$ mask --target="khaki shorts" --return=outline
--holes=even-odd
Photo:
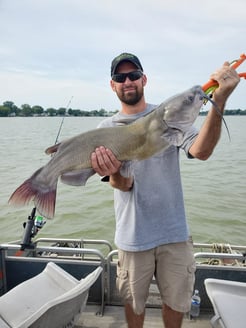
[[[174,243],[160,246],[146,251],[136,252],[131,252],[119,250],[119,259],[117,269],[117,279],[116,281],[118,289],[124,303],[128,303],[132,305],[133,309],[136,314],[140,314],[144,312],[145,305],[149,291],[149,287],[153,277],[155,276],[162,300],[162,302],[170,307],[174,310],[185,313],[189,311],[190,307],[191,298],[193,291],[195,275],[195,262],[193,254],[193,244],[190,240],[186,242]]]

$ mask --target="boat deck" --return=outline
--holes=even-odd
[[[91,240],[51,239],[39,238],[33,246],[22,251],[19,243],[0,244],[0,296],[4,294],[25,281],[30,279],[36,276],[43,271],[49,262],[53,262],[60,267],[67,273],[80,280],[97,269],[99,266],[103,269],[100,278],[91,286],[88,299],[88,303],[83,313],[78,315],[75,322],[75,328],[127,328],[125,320],[124,312],[116,285],[117,253],[106,240]],[[214,251],[214,244],[195,244],[197,250],[194,254],[196,261],[196,272],[195,289],[198,289],[202,300],[201,305],[201,314],[197,320],[190,320],[187,314],[184,319],[182,328],[207,328],[211,327],[210,320],[213,316],[213,308],[205,289],[205,280],[209,278],[229,280],[246,283],[246,246],[235,246],[221,245],[224,247],[216,247]],[[154,277],[150,287],[147,304],[144,328],[156,328],[163,327],[161,312],[161,301]],[[86,248],[87,243],[89,245],[96,244],[97,248]],[[104,310],[104,316],[96,315]],[[100,249],[104,246],[106,255]],[[76,311],[71,318],[79,312]]]
[[[124,312],[124,308],[121,306],[106,306],[105,311],[103,316],[97,315],[96,314],[100,307],[92,305],[88,305],[85,310],[80,316],[76,323],[75,328],[127,328],[125,321]],[[146,314],[145,319],[144,328],[159,328],[164,327],[162,320],[160,308],[146,308]],[[212,314],[204,314],[202,313],[197,320],[191,320],[186,316],[183,322],[182,328],[211,328],[210,321]]]

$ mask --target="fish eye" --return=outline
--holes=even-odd
[[[194,96],[193,95],[189,95],[185,100],[184,103],[187,104],[193,103],[194,99]]]

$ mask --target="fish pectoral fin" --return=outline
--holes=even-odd
[[[182,144],[183,140],[183,134],[180,130],[176,129],[173,129],[169,128],[162,136],[162,138],[166,140],[169,144],[171,144],[175,146],[180,146]]]
[[[89,169],[84,169],[73,171],[67,172],[63,174],[62,174],[60,178],[62,183],[69,185],[76,186],[81,186],[85,185],[87,180],[93,175],[95,174],[95,171],[91,168],[87,168]]]
[[[50,147],[48,147],[45,151],[46,154],[49,155],[53,153],[57,152],[58,148],[60,145],[60,143],[56,144]]]

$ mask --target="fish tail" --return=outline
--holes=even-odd
[[[37,181],[37,177],[43,168],[38,169],[32,176],[21,184],[13,193],[10,197],[8,202],[12,205],[20,205],[20,206],[28,204],[32,199],[39,213],[45,217],[50,219],[54,217],[55,210],[56,196],[57,181],[51,185],[45,185],[41,186]]]

